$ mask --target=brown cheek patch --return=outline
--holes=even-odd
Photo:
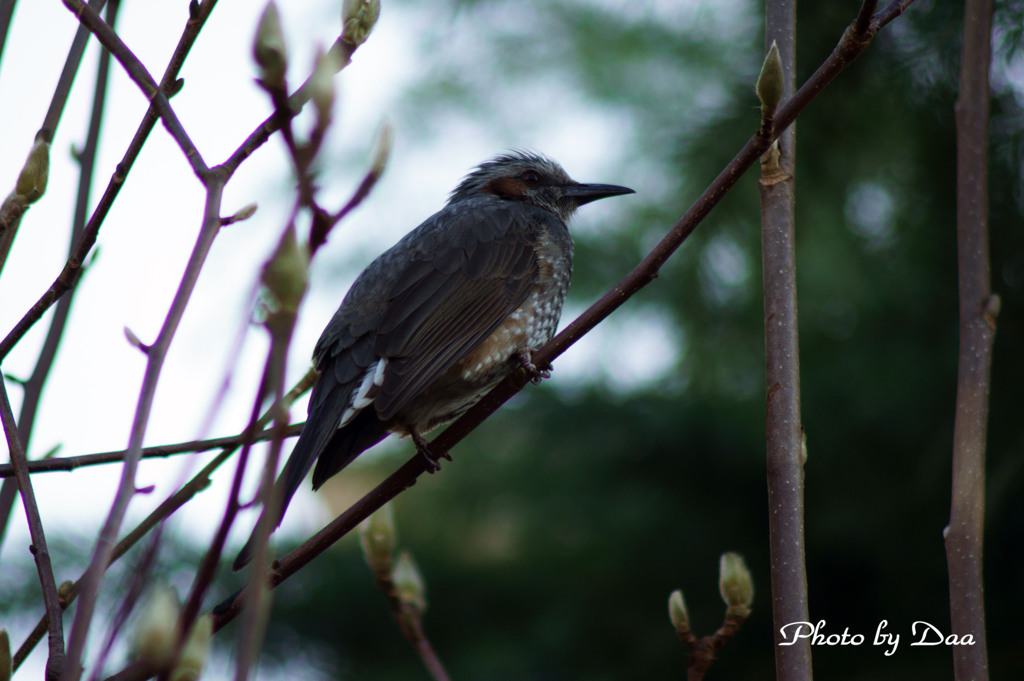
[[[505,177],[501,177],[490,181],[483,187],[484,191],[491,193],[502,198],[514,200],[523,198],[525,191],[525,187],[523,183],[515,178]]]

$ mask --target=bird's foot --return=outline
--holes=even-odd
[[[427,471],[431,473],[437,472],[441,469],[440,458],[448,459],[450,462],[451,458],[446,452],[439,457],[433,455],[429,448],[427,441],[414,429],[410,429],[410,435],[416,447],[417,451],[427,462],[428,467]]]
[[[532,361],[532,353],[528,350],[521,350],[516,353],[516,359],[521,367],[526,373],[531,383],[539,385],[543,379],[547,379],[551,377],[550,368],[550,364],[548,364],[542,369],[537,367]]]

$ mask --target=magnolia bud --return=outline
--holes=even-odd
[[[425,583],[419,570],[411,556],[407,551],[402,551],[396,560],[392,575],[392,580],[398,597],[402,604],[420,615],[425,611],[427,606],[425,594]]]
[[[17,179],[15,189],[15,195],[21,198],[27,205],[36,201],[45,193],[48,177],[50,143],[37,138],[33,147]]]
[[[264,84],[270,87],[284,87],[287,64],[287,57],[279,12],[275,3],[271,0],[266,6],[260,19],[253,45],[253,55],[254,59],[261,69],[261,78]]]
[[[332,112],[335,96],[335,86],[333,78],[340,69],[339,57],[335,51],[322,52],[318,51],[315,62],[314,70],[309,80],[309,90],[310,96],[316,108],[319,124],[322,130],[332,118]]]
[[[737,607],[749,610],[753,597],[753,585],[751,575],[743,559],[739,554],[728,552],[721,555],[720,566],[720,591],[723,599],[730,608]]]
[[[396,544],[396,537],[395,524],[391,504],[387,503],[359,525],[361,544],[368,564],[374,572],[390,571]]]
[[[357,47],[364,43],[378,20],[380,12],[380,0],[343,0],[342,17],[343,28],[342,37],[343,41]]]
[[[136,629],[136,652],[140,660],[153,668],[161,669],[173,661],[177,639],[177,627],[179,611],[177,596],[173,589],[165,584],[152,589],[141,611],[141,616]]]
[[[246,205],[227,218],[222,219],[221,224],[223,226],[246,220],[254,215],[258,208],[258,204],[254,202]]]
[[[261,280],[280,310],[291,312],[296,311],[305,293],[308,281],[308,272],[309,256],[304,246],[299,246],[293,225],[289,225],[283,234],[274,253],[264,267]]]
[[[371,168],[371,173],[379,178],[385,170],[392,146],[393,136],[393,130],[391,125],[387,121],[383,121],[379,130],[374,152]]]
[[[756,84],[756,92],[761,103],[762,111],[762,117],[773,117],[777,109],[783,93],[784,83],[784,76],[780,53],[774,40],[763,62],[762,68]]]
[[[681,590],[677,589],[670,594],[668,605],[670,619],[677,632],[682,633],[689,630],[689,617]]]
[[[170,675],[170,681],[196,681],[200,676],[207,656],[212,635],[212,617],[207,614],[197,619],[186,642],[181,655],[174,669]]]

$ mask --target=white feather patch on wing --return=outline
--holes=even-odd
[[[372,403],[376,395],[377,389],[381,385],[387,363],[386,359],[380,359],[375,365],[368,367],[362,378],[359,386],[353,395],[351,404],[342,414],[337,428],[345,427],[355,416],[361,410]]]

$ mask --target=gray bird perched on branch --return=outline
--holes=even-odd
[[[436,467],[422,435],[464,413],[510,372],[523,367],[533,378],[545,374],[532,365],[531,354],[554,336],[572,271],[572,242],[566,224],[578,207],[598,199],[634,192],[622,186],[577,183],[554,161],[533,153],[514,152],[488,160],[464,178],[451,195],[448,204],[371,263],[356,280],[315,346],[314,359],[319,375],[310,399],[306,425],[274,488],[280,505],[272,526],[278,526],[290,500],[315,461],[314,490],[391,432],[412,438],[418,450]],[[234,570],[242,568],[251,558],[254,536],[235,559]]]

